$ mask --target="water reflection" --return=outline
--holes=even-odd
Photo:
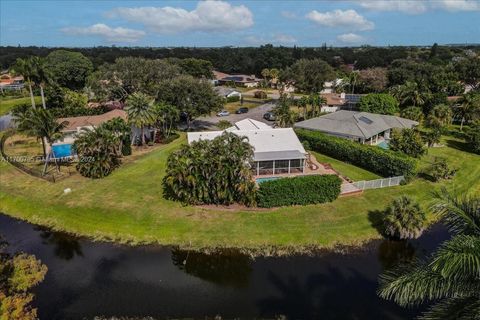
[[[388,269],[392,267],[401,263],[409,262],[415,257],[416,251],[414,245],[410,242],[406,240],[392,240],[386,239],[381,242],[378,248],[378,258],[384,269]]]
[[[246,287],[252,271],[251,265],[252,261],[249,257],[234,250],[223,250],[207,254],[193,251],[181,250],[175,247],[171,252],[172,261],[175,266],[187,273],[200,278],[217,284],[239,288]]]
[[[82,248],[78,239],[68,234],[60,232],[53,232],[46,228],[42,227],[35,227],[35,230],[40,232],[40,236],[42,239],[42,243],[53,246],[55,255],[59,258],[67,261],[72,259],[76,256],[83,256]]]

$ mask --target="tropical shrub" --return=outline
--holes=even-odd
[[[419,132],[414,129],[410,129],[406,128],[401,130],[394,130],[392,137],[389,144],[391,150],[401,152],[405,154],[416,158],[420,157],[426,153],[425,143],[422,138]]]
[[[48,269],[41,261],[36,259],[35,256],[23,253],[11,254],[6,251],[7,243],[0,237],[0,319],[5,320],[37,320],[37,309],[32,306],[34,295],[30,293],[31,289],[43,281]]]
[[[308,142],[311,150],[327,155],[339,160],[351,163],[355,165],[376,173],[385,177],[399,176],[403,175],[407,180],[416,174],[417,166],[416,160],[397,152],[382,149],[375,146],[364,145],[345,139],[331,136],[315,131],[300,129],[295,129],[297,134],[302,143]]]
[[[377,93],[375,94],[369,94],[362,96],[358,104],[359,110],[364,112],[368,112],[380,114],[385,114],[392,115],[398,112],[399,104],[397,100],[390,94]]]
[[[380,276],[378,293],[380,297],[393,301],[404,307],[412,307],[427,303],[432,303],[420,318],[435,320],[451,319],[462,320],[478,319],[480,314],[480,220],[480,199],[478,194],[470,197],[452,195],[444,190],[436,195],[432,210],[447,227],[452,237],[448,240],[444,241],[436,251],[425,259],[414,259],[411,263],[401,264],[387,271]]]
[[[119,146],[119,154],[126,156],[131,155],[132,151],[131,146],[131,128],[126,121],[121,118],[117,117],[106,122],[101,125],[104,129],[111,131],[114,135],[118,137],[120,141]]]
[[[254,98],[261,99],[267,99],[268,97],[267,93],[266,92],[261,90],[258,90],[254,92]]]
[[[472,151],[478,154],[480,154],[480,121],[477,121],[471,125],[467,135],[467,143],[469,144]]]
[[[422,122],[424,118],[424,116],[422,108],[413,106],[411,106],[406,108],[401,111],[401,117],[419,122]]]
[[[99,127],[92,130],[84,130],[75,141],[73,145],[73,149],[77,153],[79,160],[76,166],[77,171],[83,176],[91,178],[102,178],[109,175],[112,171],[118,167],[121,163],[120,159],[121,155],[119,151],[120,138],[108,130],[102,127]]]
[[[273,207],[295,205],[303,205],[330,202],[336,199],[340,193],[341,179],[335,175],[309,175],[290,178],[284,178],[262,182],[257,193],[257,202],[259,207]]]
[[[432,128],[434,129],[426,130],[419,130],[420,135],[421,133],[422,140],[426,143],[429,148],[434,146],[436,144],[440,143],[442,134],[442,130],[438,128]]]
[[[442,179],[452,179],[455,174],[457,170],[458,169],[453,169],[449,166],[447,161],[445,158],[439,157],[435,157],[433,163],[426,169],[426,173],[435,181],[438,181]]]
[[[183,145],[181,149],[171,154],[167,161],[166,173],[163,182],[165,198],[176,200],[189,204],[208,204],[227,205],[238,203],[250,206],[255,205],[255,184],[252,179],[252,174],[249,164],[253,159],[253,148],[244,137],[240,137],[232,133],[224,132],[222,135],[212,140],[201,140],[188,145]]]
[[[384,228],[384,232],[386,236],[396,239],[414,239],[419,237],[422,233],[426,226],[426,215],[421,209],[418,203],[409,197],[405,196],[401,196],[393,201],[386,209],[382,218]]]
[[[223,130],[228,128],[232,126],[232,123],[230,121],[226,120],[221,120],[215,125],[221,130]]]

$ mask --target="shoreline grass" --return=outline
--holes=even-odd
[[[430,205],[431,192],[443,186],[462,192],[480,194],[480,156],[450,147],[456,145],[430,149],[429,154],[421,160],[421,167],[425,167],[436,155],[446,157],[451,165],[460,169],[454,179],[435,184],[420,178],[414,179],[409,185],[365,191],[362,195],[341,198],[326,204],[278,208],[265,212],[235,211],[187,206],[162,198],[162,180],[168,155],[186,141],[183,133],[180,138],[167,145],[158,147],[150,152],[127,160],[120,168],[104,179],[92,180],[76,175],[53,184],[24,174],[5,162],[0,162],[0,211],[10,216],[48,227],[97,240],[104,240],[133,245],[146,244],[175,245],[191,249],[222,248],[235,248],[254,251],[269,248],[289,248],[300,252],[306,248],[333,248],[338,245],[353,246],[381,237],[368,217],[370,211],[383,209],[395,197],[405,194],[415,197],[425,209]],[[71,194],[63,195],[64,188],[72,188]],[[336,168],[343,174],[342,169]]]

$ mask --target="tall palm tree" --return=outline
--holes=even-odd
[[[416,82],[407,81],[405,84],[397,86],[392,89],[392,93],[394,96],[400,103],[402,105],[422,106],[425,102],[427,98],[427,94],[422,90]]]
[[[274,112],[276,124],[280,127],[291,127],[295,123],[296,117],[295,113],[289,108],[294,104],[293,99],[289,97],[284,93],[279,99],[276,105],[273,109],[273,114]]]
[[[52,75],[48,68],[46,68],[45,60],[37,57],[33,57],[32,62],[36,71],[36,79],[38,83],[40,89],[42,104],[43,108],[46,109],[46,105],[44,91],[44,87],[51,82]]]
[[[51,144],[58,139],[62,137],[62,130],[67,126],[67,122],[58,122],[51,112],[45,109],[27,109],[24,113],[16,115],[14,119],[18,127],[18,130],[30,136],[34,136],[42,140],[43,155],[46,157],[46,143]]]
[[[480,200],[479,196],[461,197],[455,196],[444,189],[435,196],[435,202],[432,209],[447,227],[452,235],[452,239],[445,241],[427,260],[417,260],[409,264],[404,264],[383,273],[380,277],[380,286],[378,292],[382,298],[394,301],[402,306],[415,306],[427,302],[433,303],[420,319],[480,319]]]
[[[447,105],[441,104],[434,107],[429,114],[427,118],[427,125],[432,128],[442,128],[448,125],[452,122],[452,118],[453,114],[451,107]]]
[[[37,68],[34,57],[29,57],[25,59],[18,58],[13,68],[14,73],[19,74],[23,76],[28,86],[31,100],[31,104],[33,108],[36,108],[33,92],[33,87],[37,78]]]
[[[461,118],[460,130],[462,131],[465,121],[471,121],[476,119],[480,117],[480,94],[472,94],[468,93],[464,94],[460,100],[460,104],[456,107],[455,112],[456,115]]]
[[[144,127],[152,124],[154,119],[153,112],[152,108],[154,100],[142,93],[134,93],[128,98],[127,98],[125,110],[127,113],[128,122],[141,129],[141,141],[142,145],[145,145]]]

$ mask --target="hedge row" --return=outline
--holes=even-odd
[[[356,142],[341,138],[327,135],[316,131],[301,129],[296,129],[297,136],[303,143],[307,142],[311,150],[327,155],[336,159],[350,163],[385,177],[399,176],[403,175],[407,180],[417,174],[417,163],[415,159],[390,150],[385,150],[376,146],[364,145]]]
[[[336,199],[340,193],[341,179],[335,175],[311,175],[309,176],[302,176],[290,178],[283,178],[275,180],[267,181],[261,183],[257,192],[257,206],[268,208],[274,207],[293,205],[303,205],[330,202]]]

